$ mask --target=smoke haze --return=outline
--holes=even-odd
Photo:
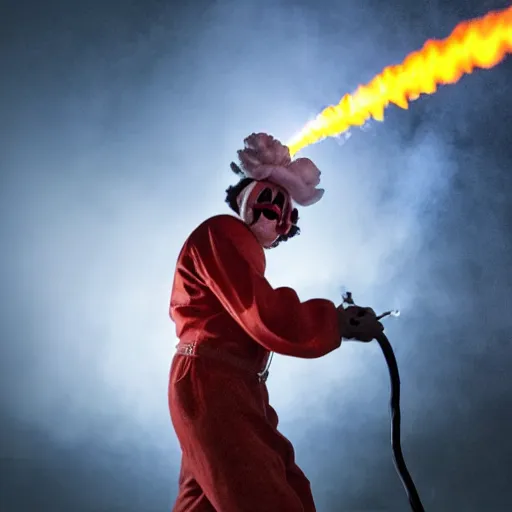
[[[264,130],[285,141],[323,108],[430,39],[445,37],[458,22],[509,5],[504,1],[331,2],[327,1],[194,2],[179,8],[158,0],[78,2],[5,2],[0,9],[0,130],[1,389],[0,508],[4,512],[47,511],[169,510],[176,494],[180,456],[167,409],[167,378],[176,339],[167,311],[175,260],[188,233],[207,216],[228,211],[223,192],[236,178],[228,167],[248,134]],[[475,73],[412,104],[407,111],[389,108],[384,122],[353,130],[348,140],[329,139],[302,151],[320,167],[326,194],[318,205],[300,210],[301,235],[268,253],[268,277],[273,286],[293,286],[302,298],[321,297],[340,302],[343,287],[352,291],[356,302],[382,311],[399,307],[402,317],[385,321],[395,351],[402,379],[402,441],[405,457],[425,507],[437,511],[503,511],[511,508],[512,346],[512,209],[508,199],[512,191],[511,58],[494,69]],[[409,505],[392,464],[389,440],[389,377],[378,344],[347,343],[327,357],[312,362],[275,356],[269,381],[271,400],[281,416],[281,429],[295,444],[298,461],[310,478],[319,511],[405,511]]]

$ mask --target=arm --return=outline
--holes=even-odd
[[[339,347],[341,343],[341,335],[339,323],[339,314],[335,305],[330,301],[322,299],[314,299],[301,302],[295,291],[287,287],[273,289],[265,278],[243,254],[239,247],[240,243],[246,243],[256,251],[261,249],[249,231],[236,219],[232,219],[233,225],[225,226],[211,224],[197,240],[192,252],[199,275],[229,313],[245,331],[252,338],[267,349],[285,355],[306,358],[320,357]],[[239,231],[233,236],[231,228]]]

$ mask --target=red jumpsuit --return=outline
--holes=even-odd
[[[322,356],[339,347],[341,342],[336,306],[328,300],[316,299],[301,302],[294,290],[286,287],[273,289],[264,277],[265,259],[264,250],[248,227],[238,218],[228,215],[219,215],[206,220],[188,238],[178,258],[171,298],[170,311],[180,343],[192,348],[187,355],[175,354],[171,367],[169,389],[169,404],[172,421],[182,450],[182,460],[178,495],[173,512],[315,512],[309,481],[296,463],[292,444],[277,430],[278,416],[270,405],[266,384],[258,379],[256,372],[262,369],[270,351],[295,357],[314,358]],[[221,357],[201,357],[201,347]],[[241,360],[248,368],[232,363]]]

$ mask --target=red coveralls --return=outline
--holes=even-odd
[[[178,258],[171,298],[170,311],[181,346],[188,343],[189,355],[175,354],[171,367],[169,389],[169,404],[172,421],[182,450],[182,460],[178,495],[173,511],[178,512],[315,512],[309,481],[296,463],[292,444],[277,430],[278,416],[270,404],[266,385],[255,374],[263,368],[270,351],[295,357],[314,358],[322,356],[339,347],[341,342],[336,306],[328,300],[314,299],[301,303],[295,291],[286,287],[273,289],[264,277],[265,259],[264,250],[248,227],[239,219],[230,215],[219,215],[206,220],[188,238]],[[201,347],[216,353],[219,357],[201,356]],[[244,362],[247,368],[232,363],[236,360]],[[234,360],[223,360],[223,355]]]

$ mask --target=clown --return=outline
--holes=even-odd
[[[170,303],[170,315],[175,324],[179,343],[171,367],[169,386],[169,405],[172,420],[182,451],[179,491],[173,512],[315,512],[315,507],[309,481],[296,463],[292,445],[278,430],[278,415],[270,405],[266,382],[270,355],[274,352],[293,357],[318,358],[340,347],[343,338],[369,342],[384,330],[372,309],[355,306],[345,309],[324,298],[301,302],[295,291],[287,287],[273,288],[265,277],[265,251],[299,234],[297,206],[309,206],[320,200],[324,191],[318,188],[321,173],[310,159],[303,158],[291,161],[288,148],[267,134],[258,133],[247,137],[244,149],[238,152],[241,167],[232,163],[232,169],[242,179],[227,190],[226,201],[236,215],[217,215],[203,222],[187,239],[178,257]]]

